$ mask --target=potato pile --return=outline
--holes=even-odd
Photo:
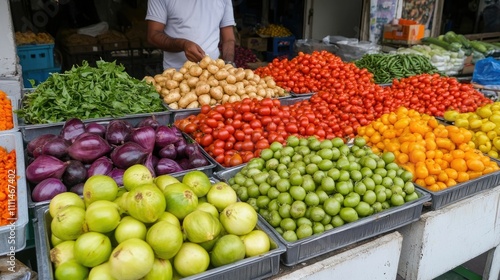
[[[198,63],[187,61],[178,71],[173,68],[166,69],[162,74],[158,74],[154,76],[146,76],[143,80],[154,85],[166,104],[172,109],[181,109],[198,108],[204,105],[208,105],[212,106],[229,102],[235,102],[247,98],[257,98],[257,99],[282,97],[287,95],[284,89],[276,85],[275,81],[270,76],[262,78],[249,69],[236,68],[220,59],[215,60],[207,56]]]

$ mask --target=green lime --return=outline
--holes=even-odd
[[[258,197],[257,198],[256,203],[257,207],[261,209],[263,208],[267,208],[271,200],[268,196],[262,195]]]
[[[313,226],[313,230],[314,234],[319,234],[324,232],[325,231],[324,226],[321,222],[315,222]]]
[[[350,207],[344,207],[340,210],[339,214],[340,218],[344,221],[348,223],[353,222],[359,219],[358,215],[355,209]]]
[[[297,219],[303,217],[307,208],[306,204],[302,201],[294,201],[291,206],[290,213],[290,214],[293,219]]]
[[[321,189],[327,193],[327,194],[331,194],[336,190],[335,181],[331,178],[327,176],[325,176],[321,181],[321,186],[320,184]]]
[[[311,209],[310,215],[310,219],[313,221],[319,222],[319,221],[323,220],[324,217],[326,213],[325,212],[322,207],[317,206],[313,206]]]
[[[319,203],[322,204],[323,204],[326,199],[329,198],[329,193],[328,195],[325,191],[321,189],[318,189],[314,192],[318,195],[319,199]]]
[[[270,187],[267,193],[267,196],[272,199],[276,199],[279,195],[280,193],[279,189],[278,191],[275,187]]]
[[[241,201],[245,202],[247,201],[249,197],[248,193],[248,189],[244,187],[241,187],[236,190],[236,193],[238,197]]]
[[[298,240],[298,238],[295,232],[296,231],[290,230],[286,230],[288,231],[284,231],[282,236],[285,241],[290,242],[294,242]]]
[[[272,144],[271,142],[270,149],[274,152],[281,150],[283,147],[283,145],[279,142],[273,142]]]
[[[310,226],[312,225],[304,224],[300,226],[299,226],[296,231],[296,235],[298,239],[302,239],[311,236],[313,233],[313,228]]]
[[[289,192],[293,199],[297,201],[301,201],[305,199],[306,195],[306,193],[305,189],[300,186],[291,186],[289,190]]]
[[[332,217],[332,219],[331,223],[334,228],[339,227],[345,224],[344,220],[339,216],[341,215],[336,215]]]
[[[270,210],[268,214],[266,220],[270,225],[274,227],[278,227],[280,224],[282,220],[282,218],[277,210]]]
[[[384,152],[381,157],[383,161],[387,164],[394,162],[395,158],[395,157],[394,153],[390,152]]]
[[[361,148],[365,146],[366,144],[366,140],[362,137],[355,137],[353,141],[353,144],[356,146]]]
[[[362,197],[362,201],[363,201],[371,205],[375,203],[377,201],[377,197],[374,191],[372,190],[367,190]]]
[[[340,176],[340,172],[337,168],[333,168],[327,171],[327,176],[331,178],[336,181],[337,180],[339,180]]]
[[[298,146],[300,141],[298,137],[294,135],[291,135],[287,137],[286,141],[286,145],[290,147],[294,147]]]
[[[277,199],[280,205],[289,204],[290,206],[293,201],[293,199],[289,192],[283,192],[278,195]]]
[[[292,217],[291,216],[290,212],[291,208],[291,204],[283,204],[279,207],[278,211],[280,215],[283,219],[288,218]]]
[[[352,192],[350,193],[344,197],[343,207],[356,207],[359,203],[361,199],[361,196],[358,194],[354,192]]]
[[[359,217],[365,217],[370,215],[373,214],[374,211],[372,207],[367,203],[363,201],[361,201],[355,208],[356,211]]]
[[[317,193],[313,192],[308,192],[305,197],[304,201],[307,206],[316,206],[320,204],[320,199]]]
[[[326,214],[331,215],[329,216],[334,216],[338,214],[341,208],[341,203],[336,199],[332,197],[331,197],[327,199],[326,199],[323,204],[323,208]]]
[[[321,140],[320,148],[322,149],[326,149],[331,150],[333,147],[333,143],[329,140],[323,140],[322,142]]]
[[[390,201],[393,206],[399,206],[404,204],[405,202],[405,200],[401,194],[395,193],[391,196],[391,197]]]
[[[276,187],[281,193],[286,192],[288,191],[291,186],[289,181],[286,179],[279,179],[276,184]]]
[[[330,140],[332,143],[333,147],[339,148],[340,147],[345,144],[343,139],[339,137],[336,137]]]
[[[298,227],[299,227],[304,224],[311,226],[313,225],[312,221],[309,219],[305,217],[301,217],[296,220],[296,223]]]
[[[364,195],[366,193],[367,189],[364,183],[363,182],[359,182],[354,185],[354,191],[360,195]]]

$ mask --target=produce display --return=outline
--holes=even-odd
[[[266,37],[286,37],[291,36],[293,35],[290,30],[282,25],[276,24],[270,24],[268,25],[260,28],[255,32],[261,36]]]
[[[12,207],[12,203],[17,201],[17,196],[15,191],[17,186],[17,180],[16,176],[17,172],[16,167],[16,153],[14,149],[11,151],[7,151],[4,147],[0,146],[0,226],[4,226],[11,223],[13,218],[17,217],[17,207]]]
[[[44,32],[36,33],[35,33],[31,31],[23,32],[19,32],[19,31],[15,33],[15,39],[16,45],[40,44],[53,44],[54,40],[50,34]]]
[[[263,150],[259,158],[254,158],[228,181],[232,188],[236,189],[239,199],[252,205],[285,240],[291,242],[311,236],[379,212],[391,207],[402,205],[419,197],[412,182],[412,174],[394,163],[395,155],[390,151],[380,156],[372,152],[363,138],[354,138],[352,147],[346,144],[342,138],[321,141],[314,137],[301,138],[289,136],[285,146],[277,142],[272,143],[270,148]]]
[[[3,91],[0,90],[0,131],[2,131],[9,130],[14,128],[13,115],[13,109],[11,100],[7,94]]]
[[[402,106],[432,115],[441,116],[450,107],[462,112],[474,111],[478,106],[493,102],[478,92],[469,84],[461,84],[454,78],[442,77],[437,74],[424,74],[394,81],[391,87],[382,87],[373,83],[368,79],[357,79],[354,74],[347,79],[340,78],[331,80],[333,87],[328,91],[321,91],[311,96],[309,100],[302,100],[288,106],[282,106],[278,100],[265,99],[261,101],[253,99],[246,99],[240,102],[229,103],[213,107],[203,106],[200,114],[177,120],[174,125],[194,138],[217,162],[226,167],[234,166],[248,162],[251,158],[259,156],[261,151],[275,141],[283,143],[289,135],[306,136],[316,136],[320,139],[331,139],[335,137],[354,137],[359,126],[366,125],[383,114],[391,112]],[[367,73],[357,68],[359,73]],[[351,63],[346,65],[356,66]]]
[[[396,111],[384,115],[367,125],[358,128],[358,135],[363,137],[375,153],[382,152],[393,152],[395,156],[395,162],[411,172],[414,176],[415,183],[432,191],[439,191],[481,176],[500,170],[498,164],[480,151],[471,147],[469,143],[472,138],[473,133],[462,127],[440,124],[434,117],[401,107]]]
[[[408,54],[421,55],[430,59],[430,62],[437,70],[445,75],[450,76],[456,75],[463,69],[466,59],[465,53],[462,51],[455,52],[446,50],[436,45],[430,44],[432,45],[414,45],[410,47],[403,47],[399,48],[394,52],[390,52],[402,55]]]
[[[251,49],[246,48],[239,46],[235,46],[235,53],[234,62],[238,68],[248,68],[248,64],[246,63],[253,63],[258,61],[257,57],[253,52]]]
[[[81,198],[74,193],[66,193],[55,196],[49,205],[51,250],[50,256],[54,269],[55,279],[93,279],[106,277],[110,279],[166,279],[186,277],[202,273],[210,269],[228,265],[250,257],[261,255],[272,249],[270,238],[266,232],[256,227],[258,218],[257,212],[249,204],[237,201],[237,194],[230,186],[223,182],[212,183],[207,175],[200,171],[190,171],[181,180],[169,175],[153,176],[144,165],[135,165],[125,170],[123,189],[119,187],[111,177],[104,175],[95,175],[89,178],[84,186],[85,195]]]
[[[491,103],[478,108],[474,112],[460,113],[454,110],[449,110],[444,113],[444,119],[449,122],[453,123],[454,126],[464,128],[472,132],[472,138],[469,145],[494,158],[499,158],[500,144],[500,102]]]
[[[197,144],[188,142],[177,128],[158,123],[153,117],[148,117],[134,127],[125,120],[115,119],[106,124],[96,122],[84,123],[79,119],[71,119],[66,121],[59,135],[51,134],[42,134],[28,143],[26,148],[29,163],[26,169],[26,180],[34,186],[31,197],[34,202],[48,201],[58,194],[69,191],[82,194],[83,185],[91,176],[101,174],[107,175],[115,179],[118,184],[122,185],[124,170],[135,164],[144,164],[153,175],[172,174],[196,168],[202,168],[211,164],[201,152]]]
[[[313,51],[312,55],[299,52],[297,56],[290,60],[286,59],[275,59],[266,66],[257,68],[254,73],[263,77],[270,76],[275,80],[277,85],[284,88],[286,90],[297,94],[317,92],[321,90],[327,90],[335,86],[335,83],[348,78],[354,78],[363,83],[371,81],[374,77],[366,70],[361,70],[353,64],[344,63],[341,58],[327,51]]]
[[[365,54],[361,59],[354,61],[357,67],[362,69],[365,68],[373,74],[374,82],[378,84],[388,84],[392,83],[393,79],[398,79],[426,73],[430,74],[439,73],[438,69],[434,66],[428,58],[424,56],[416,54]]]
[[[17,112],[18,116],[24,120],[25,124],[41,124],[63,122],[71,118],[85,119],[111,117],[119,117],[132,114],[156,112],[162,112],[166,110],[157,92],[151,86],[144,82],[131,77],[124,71],[124,67],[113,62],[106,62],[102,60],[97,62],[97,67],[92,67],[84,60],[81,66],[75,66],[64,73],[54,73],[48,79],[37,86],[34,91],[25,95],[21,107]]]
[[[220,59],[215,60],[207,56],[198,63],[187,61],[178,71],[174,68],[166,69],[162,74],[158,74],[153,77],[147,75],[144,79],[147,83],[151,83],[156,89],[170,109],[182,109],[199,108],[204,105],[208,105],[212,106],[229,102],[239,101],[245,98],[254,98],[258,99],[269,98],[275,98],[287,95],[284,89],[279,87],[271,77],[263,77],[256,75],[251,69],[236,68]]]
[[[430,37],[426,37],[421,40],[424,44],[430,45],[434,45],[442,48],[442,49],[454,52],[464,52],[467,56],[473,54],[473,62],[500,51],[500,43],[494,43],[486,42],[479,40],[471,40],[467,39],[464,35],[456,33],[452,31],[449,31],[444,34],[439,36],[436,38]]]

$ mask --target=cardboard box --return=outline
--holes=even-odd
[[[255,37],[244,37],[246,38],[241,38],[241,46],[246,48],[258,51],[267,51],[267,38]]]
[[[383,31],[383,42],[400,43],[406,43],[410,44],[417,43],[424,37],[425,26],[421,24],[418,24],[414,21],[400,19],[398,24],[385,24]]]

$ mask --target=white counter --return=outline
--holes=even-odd
[[[457,202],[437,211],[424,212],[420,220],[397,230],[403,235],[403,242],[401,256],[399,263],[398,274],[406,280],[425,280],[432,279],[484,253],[489,251],[489,254],[483,279],[498,280],[500,268],[500,186],[477,194],[467,199]]]

